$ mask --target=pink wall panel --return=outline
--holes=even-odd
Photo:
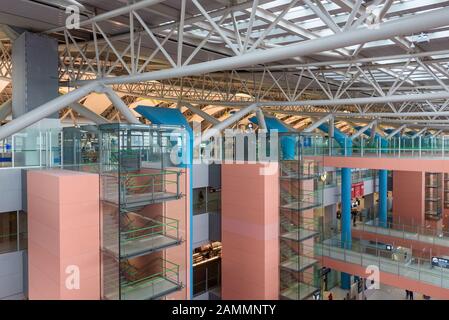
[[[393,223],[412,225],[423,225],[425,216],[424,211],[424,190],[425,176],[424,172],[400,171],[393,171]]]
[[[276,168],[274,174],[262,175],[264,164],[223,164],[222,169],[222,243],[223,247],[222,258],[222,299],[278,299],[279,291],[279,191],[279,176]]]
[[[99,175],[63,170],[34,170],[28,172],[27,179],[28,207],[28,223],[29,243],[28,247],[29,261],[29,299],[100,299],[100,274],[99,213]],[[71,288],[66,285],[67,278],[73,274],[67,273],[69,266],[75,266],[79,271],[79,289]]]

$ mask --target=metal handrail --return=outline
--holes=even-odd
[[[330,258],[364,266],[370,265],[376,263],[381,271],[394,274],[401,276],[415,279],[419,281],[430,283],[449,289],[449,269],[434,267],[430,264],[430,259],[426,260],[418,257],[411,256],[409,261],[405,263],[386,258],[386,255],[392,252],[385,250],[370,246],[370,250],[374,250],[375,254],[367,253],[365,249],[369,247],[362,245],[356,246],[345,243],[335,238],[331,238],[319,243],[315,244],[316,248],[320,251],[322,256],[326,256]]]

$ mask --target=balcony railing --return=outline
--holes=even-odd
[[[335,238],[332,238],[315,245],[316,254],[336,260],[358,265],[365,268],[369,266],[377,266],[380,271],[411,279],[447,289],[449,289],[449,269],[440,267],[432,266],[430,259],[425,259],[409,256],[405,253],[399,253],[395,254],[394,252],[378,248],[372,245],[363,245],[362,243],[353,241],[351,248],[345,248],[342,242]]]
[[[379,235],[383,235],[406,240],[411,240],[425,243],[433,245],[445,246],[449,247],[449,232],[421,226],[396,223],[389,222],[385,225],[379,222],[378,218],[363,223],[358,223],[355,229],[358,230]]]
[[[160,258],[162,259],[158,259],[157,267],[158,271],[150,274],[143,274],[138,271],[129,275],[123,274],[124,280],[121,284],[121,300],[145,300],[156,299],[178,290],[182,288],[182,284],[179,277],[179,265],[173,263],[167,260]],[[131,271],[136,271],[133,268]]]

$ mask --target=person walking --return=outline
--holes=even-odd
[[[328,300],[330,301],[333,300],[333,296],[331,291],[328,296]]]

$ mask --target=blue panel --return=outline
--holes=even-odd
[[[289,132],[289,131],[288,127],[283,124],[282,121],[281,121],[275,117],[270,117],[264,116],[267,128],[267,130],[276,130],[279,132]],[[258,121],[257,117],[251,117],[249,120],[255,124],[258,125]]]
[[[192,132],[189,124],[181,112],[177,109],[168,108],[152,107],[138,105],[134,110],[149,120],[154,124],[169,125],[180,125],[186,127],[186,129]]]

